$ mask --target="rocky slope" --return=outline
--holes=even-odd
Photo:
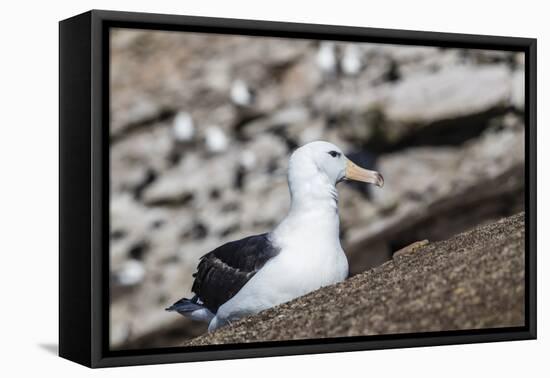
[[[516,215],[456,236],[446,241],[427,244],[420,243],[395,254],[393,260],[373,269],[355,276],[339,284],[321,289],[295,300],[239,321],[209,334],[195,338],[183,345],[205,345],[230,343],[385,334],[520,326],[524,326],[525,270],[524,242],[525,238],[524,213]]]

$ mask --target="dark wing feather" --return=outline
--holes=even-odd
[[[269,241],[269,234],[265,233],[226,243],[205,255],[201,259],[198,265],[193,285],[192,290],[209,310],[216,314],[219,307],[233,297],[267,261],[278,254],[279,250]]]

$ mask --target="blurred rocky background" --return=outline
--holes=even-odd
[[[327,140],[340,146],[352,160],[363,166],[380,170],[386,181],[383,189],[347,183],[339,184],[342,243],[353,275],[390,260],[393,252],[418,240],[437,241],[524,210],[524,54],[496,51],[215,35],[116,29],[111,33],[111,202],[110,206],[111,238],[111,345],[113,349],[168,347],[205,332],[206,327],[163,309],[190,292],[192,277],[199,257],[225,242],[253,234],[269,231],[285,216],[289,203],[286,170],[288,156],[296,147],[314,140]]]

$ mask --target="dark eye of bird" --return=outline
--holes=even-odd
[[[329,154],[333,157],[335,158],[340,156],[341,154],[339,152],[335,151],[331,151],[327,153]]]

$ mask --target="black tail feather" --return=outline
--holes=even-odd
[[[189,313],[201,309],[205,307],[198,303],[198,298],[199,297],[195,296],[191,299],[183,298],[179,300],[169,307],[164,310],[169,311],[175,311],[181,314]]]

